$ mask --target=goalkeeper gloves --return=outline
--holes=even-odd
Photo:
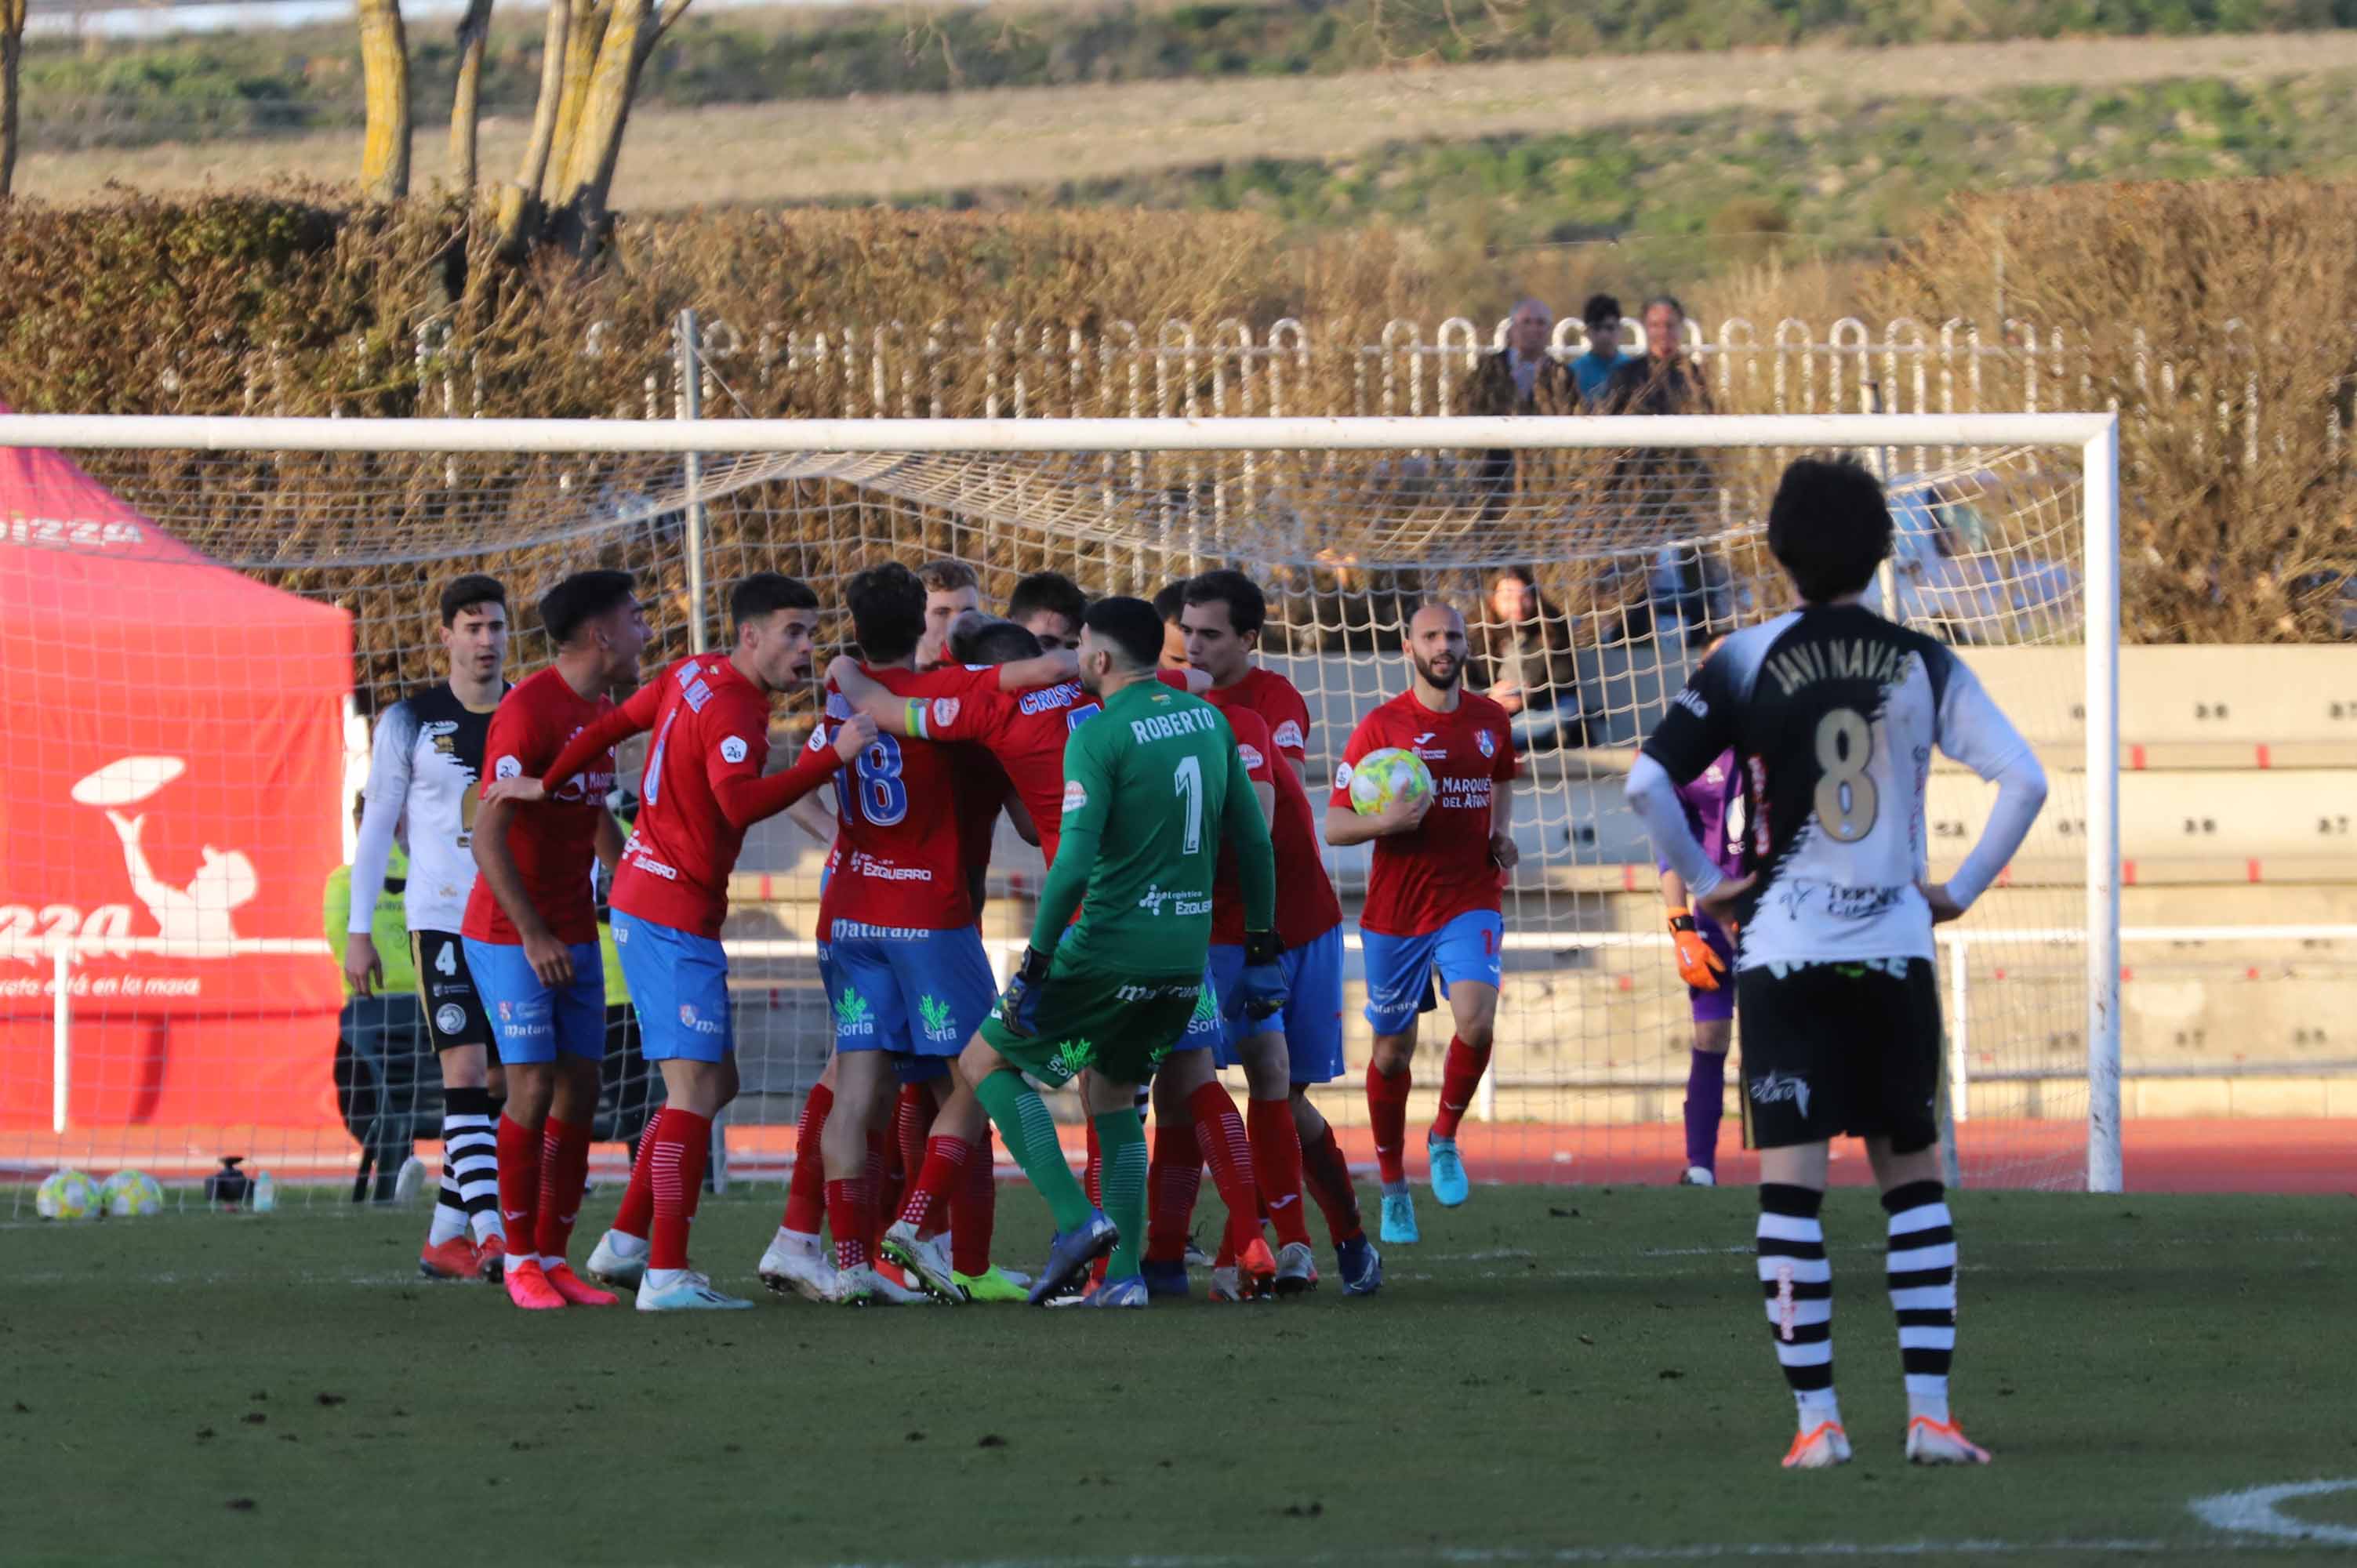
[[[1682,979],[1692,989],[1714,993],[1720,988],[1720,977],[1726,973],[1727,964],[1699,931],[1695,918],[1686,908],[1671,908],[1667,921],[1675,944],[1677,964]]]
[[[999,999],[996,1012],[1002,1025],[1017,1036],[1029,1037],[1037,1033],[1037,1017],[1041,993],[1049,972],[1050,955],[1028,945],[1021,963]]]
[[[1287,999],[1288,990],[1279,961],[1283,949],[1274,931],[1247,932],[1244,946],[1245,964],[1239,980],[1238,995],[1243,1015],[1255,1023],[1269,1018],[1280,1011]]]

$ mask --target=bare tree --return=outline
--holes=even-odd
[[[27,0],[0,0],[0,199],[12,193],[13,175],[18,151],[20,78],[23,39],[28,8]]]
[[[456,188],[470,200],[478,179],[479,160],[479,87],[492,10],[492,0],[471,0],[457,32],[457,66],[450,132],[451,178]]]
[[[519,177],[501,203],[500,242],[505,254],[518,255],[537,238],[588,258],[602,246],[611,222],[607,202],[638,83],[646,61],[665,33],[689,7],[691,0],[573,0],[568,15],[562,5],[552,5],[544,58],[541,97]]]
[[[409,190],[412,130],[409,60],[399,0],[358,0],[357,15],[364,84],[365,123],[361,177],[371,198],[387,200],[405,198]],[[0,4],[22,4],[24,0],[0,0]]]

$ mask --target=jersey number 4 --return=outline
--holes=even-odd
[[[1871,832],[1878,813],[1878,792],[1868,770],[1876,743],[1874,726],[1854,708],[1836,708],[1825,714],[1815,729],[1814,748],[1819,775],[1813,800],[1815,814],[1824,831],[1835,842],[1848,843],[1861,841]]]

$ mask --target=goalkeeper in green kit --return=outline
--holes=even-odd
[[[1102,1255],[1113,1253],[1103,1283],[1086,1298],[1092,1306],[1146,1306],[1140,1263],[1146,1230],[1146,1145],[1134,1101],[1195,1014],[1206,970],[1215,876],[1223,840],[1237,854],[1247,933],[1240,1003],[1255,1018],[1276,1012],[1286,997],[1274,925],[1275,886],[1270,836],[1227,721],[1213,706],[1156,679],[1165,628],[1151,605],[1136,598],[1108,597],[1088,607],[1077,649],[1082,683],[1102,708],[1075,708],[1065,754],[1061,835],[1021,968],[960,1058],[960,1069],[1054,1216],[1059,1234],[1028,1296],[1035,1305],[1060,1294]],[[1104,1211],[1092,1208],[1065,1160],[1050,1112],[1022,1074],[1059,1086],[1078,1076],[1102,1147]]]

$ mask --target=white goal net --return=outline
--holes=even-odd
[[[438,1158],[439,1071],[396,961],[383,997],[350,1000],[328,938],[373,716],[444,673],[435,597],[460,573],[500,577],[514,612],[511,680],[548,660],[532,604],[565,572],[618,565],[639,575],[656,635],[643,670],[724,639],[728,585],[759,569],[804,577],[832,609],[848,575],[880,560],[964,562],[992,609],[1023,574],[1053,569],[1089,592],[1142,595],[1214,565],[1242,568],[1268,596],[1261,660],[1300,689],[1311,716],[1308,771],[1315,804],[1358,717],[1404,687],[1403,617],[1437,596],[1466,614],[1477,687],[1513,691],[1522,752],[1498,1047],[1463,1143],[1477,1180],[1669,1181],[1680,1173],[1692,1025],[1648,845],[1620,796],[1633,751],[1714,637],[1782,608],[1788,596],[1761,542],[1766,503],[1782,461],[1805,450],[1850,450],[1886,478],[1899,544],[1876,596],[1882,610],[1958,646],[2040,752],[2053,785],[2046,813],[2001,885],[1941,940],[1953,1144],[1970,1185],[2117,1185],[2116,891],[2111,874],[2116,598],[2112,426],[2094,415],[1830,418],[768,423],[0,420],[0,1212],[29,1208],[34,1182],[57,1168],[146,1170],[183,1193],[231,1155],[312,1202],[382,1192],[404,1157]],[[726,1180],[777,1180],[793,1158],[794,1119],[833,1039],[812,930],[825,847],[780,817],[747,839],[726,931],[744,1094],[726,1116]],[[1355,1162],[1368,1158],[1363,994],[1355,919],[1366,860],[1328,851],[1346,915],[1346,1074],[1316,1094]],[[598,1168],[612,1172],[662,1091],[613,996]],[[1970,846],[1992,793],[1966,772],[1936,768],[1924,824],[1934,878]],[[996,957],[1020,948],[1040,860],[1001,824],[984,933]],[[814,710],[808,692],[780,703],[774,736],[799,742]],[[1718,1146],[1730,1176],[1744,1169],[1732,1113]],[[1431,1114],[1438,1040],[1409,1115]],[[643,756],[623,755],[627,798]]]

